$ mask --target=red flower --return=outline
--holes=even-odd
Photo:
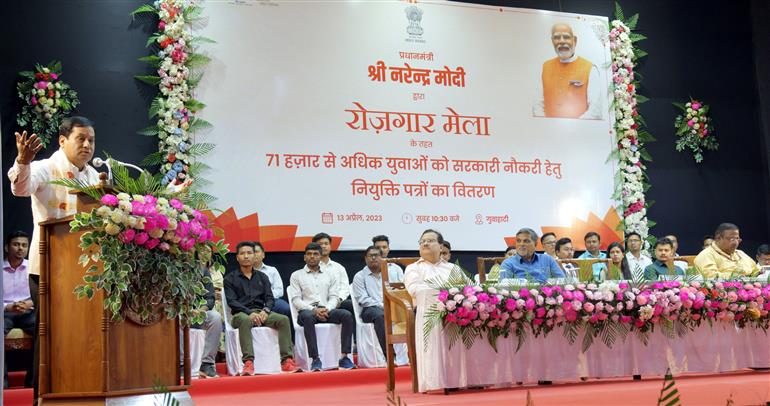
[[[176,161],[176,157],[174,153],[170,153],[167,158],[168,162],[172,163]]]
[[[628,93],[629,92],[633,92],[634,90],[634,86],[633,84],[629,84],[627,88]]]
[[[52,89],[48,91],[48,97],[54,97],[55,94],[53,90]]]
[[[632,124],[631,128],[633,129],[637,129],[638,128],[638,124],[637,123],[633,123],[635,124]]]
[[[35,79],[38,80],[42,80],[44,78],[43,73],[38,73],[40,72],[36,73],[35,74]]]
[[[169,45],[174,42],[174,40],[170,38],[168,38],[160,42],[160,45],[161,49],[164,49]]]

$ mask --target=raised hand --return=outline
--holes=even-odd
[[[38,152],[42,149],[43,145],[41,141],[35,133],[27,137],[27,132],[23,130],[22,134],[16,133],[17,156],[16,161],[21,164],[29,164],[35,157]]]

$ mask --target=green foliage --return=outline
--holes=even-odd
[[[142,5],[131,13],[132,18],[136,16],[137,14],[146,13],[157,13],[159,9],[157,9],[151,5]]]
[[[159,76],[151,75],[138,75],[134,76],[134,78],[142,82],[152,85],[157,85],[160,83],[161,79]]]
[[[657,405],[660,406],[676,406],[681,404],[679,393],[674,379],[671,373],[670,368],[667,368],[663,383],[658,400]]]

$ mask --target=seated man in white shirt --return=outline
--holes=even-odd
[[[756,256],[757,261],[757,265],[760,269],[760,274],[757,278],[767,278],[770,274],[770,245],[766,244],[761,244],[758,248]]]
[[[275,267],[267,265],[263,262],[266,255],[263,245],[260,242],[256,241],[254,242],[255,248],[254,263],[253,268],[267,275],[271,285],[271,289],[274,299],[273,312],[287,316],[291,321],[291,314],[289,305],[287,301],[283,299],[284,293],[283,283],[280,275],[278,271]],[[294,332],[293,323],[290,323],[292,340],[293,342]]]
[[[418,294],[425,291],[435,289],[428,282],[432,280],[438,281],[447,279],[454,266],[441,258],[441,244],[444,240],[442,235],[437,231],[430,229],[423,232],[419,240],[419,249],[420,259],[414,263],[407,266],[404,276],[405,287],[414,300],[417,298]]]
[[[556,241],[555,250],[556,258],[560,260],[573,259],[574,255],[574,249],[570,238],[565,237]],[[564,271],[567,278],[575,279],[579,279],[579,268],[571,263],[565,262],[559,264]]]
[[[319,244],[322,250],[321,255],[321,259],[319,265],[324,271],[329,271],[335,275],[337,282],[337,293],[338,301],[333,308],[345,309],[353,315],[352,303],[350,299],[350,284],[348,275],[344,266],[330,259],[331,245],[331,235],[322,232],[317,234],[312,238],[312,242]]]
[[[633,231],[626,234],[626,258],[632,275],[641,275],[648,266],[652,264],[652,260],[646,253],[641,250],[643,241],[640,235],[636,232]]]
[[[318,243],[311,243],[306,246],[304,257],[306,266],[292,273],[290,280],[290,285],[299,295],[289,298],[298,311],[297,323],[302,326],[307,344],[309,356],[312,360],[310,371],[321,371],[323,367],[318,351],[315,323],[328,323],[341,324],[342,328],[341,337],[341,356],[339,363],[339,369],[353,369],[356,365],[346,356],[351,352],[352,338],[355,327],[355,320],[352,314],[346,310],[336,308],[339,301],[336,275],[331,271],[320,267],[322,248]]]
[[[386,355],[385,324],[383,305],[383,291],[381,269],[381,262],[382,258],[381,251],[374,246],[369,246],[365,252],[365,258],[366,266],[355,275],[353,279],[352,289],[357,301],[362,308],[360,318],[365,323],[373,323],[383,355]],[[388,280],[391,282],[398,282],[403,280],[403,272],[399,266],[394,269],[388,269]]]

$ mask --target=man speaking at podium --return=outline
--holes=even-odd
[[[43,146],[41,141],[35,133],[28,137],[25,130],[22,134],[16,133],[17,156],[13,165],[8,172],[12,194],[21,197],[31,196],[33,220],[33,234],[29,258],[30,290],[36,314],[38,310],[38,284],[40,272],[39,244],[40,236],[38,224],[43,221],[65,217],[76,213],[76,196],[68,193],[68,187],[50,184],[50,181],[62,178],[78,179],[87,184],[97,184],[99,180],[97,171],[88,164],[94,153],[95,132],[93,124],[88,118],[74,116],[62,120],[59,129],[59,149],[48,158],[32,162]],[[37,327],[34,337],[34,402],[37,403],[39,355]]]

